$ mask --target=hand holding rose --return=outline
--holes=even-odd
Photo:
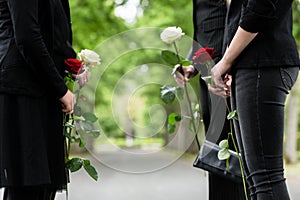
[[[231,66],[231,64],[224,61],[224,59],[222,59],[212,68],[211,72],[212,78],[214,85],[215,86],[209,85],[209,86],[208,90],[220,96],[226,97],[230,96],[231,90],[231,88],[232,76],[227,73]]]
[[[88,67],[83,66],[82,71],[81,69],[81,73],[77,74],[73,74],[72,76],[77,80],[80,87],[81,88],[85,86],[88,82],[90,79],[90,71]]]
[[[66,94],[61,98],[60,99],[60,100],[62,104],[62,111],[68,114],[72,114],[74,110],[74,106],[76,103],[76,99],[74,94],[69,90],[68,90]]]
[[[189,82],[190,78],[195,72],[195,70],[193,66],[191,65],[187,66],[183,66],[181,67],[183,72],[183,75],[180,71],[176,70],[176,72],[174,74],[174,78],[178,85],[182,87],[184,87],[184,84],[187,82]]]

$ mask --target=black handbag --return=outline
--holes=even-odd
[[[238,183],[242,183],[242,175],[241,173],[239,161],[237,153],[229,149],[230,155],[229,161],[229,165],[230,166],[226,167],[226,160],[219,160],[218,157],[218,153],[221,148],[216,144],[207,140],[204,140],[197,157],[193,164],[193,166],[204,170],[209,172],[223,177],[230,180]]]
[[[226,167],[226,160],[219,160],[218,156],[218,152],[222,149],[216,144],[206,139],[201,146],[201,147],[195,161],[194,160],[193,166],[204,170],[214,174],[218,175],[235,182],[240,183],[242,182],[242,178],[239,161],[237,153],[229,149],[230,154],[229,163],[229,168]],[[202,111],[202,115],[205,131],[207,132],[210,122],[210,106],[211,102],[206,82],[200,77],[199,81],[200,83],[200,99]]]

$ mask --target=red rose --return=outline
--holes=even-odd
[[[65,59],[64,61],[66,65],[66,70],[70,72],[70,73],[77,74],[80,72],[83,66],[82,61],[79,60],[74,58],[67,58],[69,59]]]
[[[195,63],[199,64],[203,64],[208,60],[212,59],[214,57],[215,51],[214,53],[214,48],[204,47],[205,48],[201,48],[195,52],[194,56],[192,58]]]

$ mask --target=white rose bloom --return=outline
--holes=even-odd
[[[170,44],[181,38],[184,34],[182,31],[183,30],[179,27],[175,27],[176,26],[172,27],[169,27],[165,29],[164,30],[160,35],[160,37],[164,43]]]
[[[99,55],[95,52],[91,50],[85,49],[83,50],[81,50],[78,54],[78,55],[81,61],[82,60],[86,65],[91,66],[95,66],[99,64],[100,64],[100,59]]]

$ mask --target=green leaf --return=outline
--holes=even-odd
[[[168,85],[163,85],[165,86],[161,87],[161,98],[164,102],[164,103],[168,104],[174,101],[176,96],[175,94],[176,90],[176,87]]]
[[[225,160],[229,158],[230,157],[230,153],[228,149],[226,148],[221,149],[218,153],[218,159],[221,160]]]
[[[164,61],[172,66],[173,66],[179,63],[180,61],[175,53],[171,51],[167,50],[163,50],[161,53],[161,56]]]
[[[89,175],[91,177],[96,181],[98,180],[98,174],[95,168],[95,167],[92,166],[88,160],[85,160],[84,163],[84,168],[85,170]]]
[[[227,115],[227,119],[229,120],[234,119],[238,120],[238,115],[237,110],[235,110],[231,112]]]
[[[177,122],[181,121],[182,117],[179,113],[178,115],[175,116],[175,119]]]
[[[87,160],[87,159],[83,161],[84,166],[89,165],[90,165],[90,160]]]
[[[66,162],[66,167],[72,172],[78,171],[83,165],[83,160],[80,158],[73,158],[69,160]]]
[[[100,133],[101,133],[100,130],[92,130],[88,132],[88,135],[95,138],[99,137]]]
[[[84,121],[86,119],[82,116],[75,116],[77,115],[73,116],[74,120],[77,121]]]
[[[185,60],[181,62],[181,65],[184,66],[188,66],[192,64],[190,61]]]
[[[176,96],[175,95],[173,92],[169,91],[167,92],[162,96],[161,97],[163,101],[167,104],[168,104],[174,101]]]
[[[82,130],[83,130],[87,132],[93,131],[93,124],[89,121],[80,121],[78,122]]]
[[[69,76],[65,76],[67,77],[64,77],[64,81],[68,89],[72,92],[74,91],[74,88],[75,80]]]
[[[173,125],[177,124],[175,123],[181,120],[182,118],[180,114],[172,113],[168,116],[168,124]]]
[[[85,140],[82,138],[80,138],[79,142],[79,146],[80,148],[84,148],[86,145],[86,140]]]
[[[74,117],[77,116],[81,116],[81,111],[82,113],[81,107],[77,105],[75,105],[74,108]]]
[[[92,113],[84,113],[82,116],[84,119],[93,123],[97,121],[99,119]]]
[[[168,130],[168,134],[169,133],[171,134],[175,132],[176,126],[177,125],[168,124],[167,126]]]
[[[222,148],[229,148],[229,144],[227,138],[226,140],[222,140],[219,144],[219,147]]]
[[[73,88],[72,92],[75,93],[80,90],[80,86],[76,80],[73,84]]]

